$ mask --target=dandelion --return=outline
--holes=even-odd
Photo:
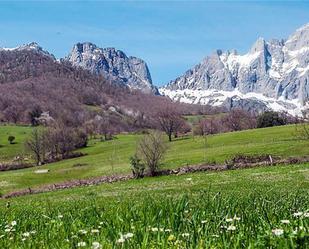
[[[26,232],[22,234],[24,237],[29,237],[30,235],[30,233],[28,232]]]
[[[191,235],[188,233],[182,233],[181,236],[184,237],[189,237]]]
[[[289,224],[291,222],[288,220],[281,220],[281,223],[285,224]]]
[[[16,221],[12,221],[11,224],[11,226],[16,226],[17,222]]]
[[[228,218],[227,217],[226,222],[233,222],[233,218]]]
[[[272,232],[275,236],[281,236],[284,232],[284,230],[282,229],[273,229]]]
[[[173,235],[169,235],[168,240],[169,241],[175,241],[176,239],[177,238]]]
[[[94,233],[99,233],[99,230],[97,229],[93,229],[92,228],[91,233],[96,234]]]
[[[236,227],[232,225],[228,226],[227,229],[228,231],[232,231],[236,230]]]
[[[295,217],[299,217],[303,215],[303,212],[296,212],[292,215]]]
[[[86,247],[86,242],[78,242],[77,247]]]
[[[93,242],[92,245],[92,249],[101,249],[102,247],[100,243],[98,242]]]

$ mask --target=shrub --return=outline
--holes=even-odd
[[[142,163],[140,158],[135,154],[135,155],[130,157],[130,161],[132,173],[135,178],[142,178],[144,175],[145,165]]]
[[[257,128],[261,128],[268,127],[285,125],[287,122],[285,117],[277,112],[271,111],[267,111],[258,116],[257,123]]]
[[[15,139],[15,137],[10,135],[9,137],[8,135],[8,140],[10,144],[13,144]]]
[[[148,168],[150,175],[152,176],[156,175],[157,172],[159,168],[160,162],[162,159],[165,153],[167,148],[162,136],[162,133],[161,133],[157,131],[153,131],[149,133],[150,134],[144,136],[139,142],[137,146],[137,154],[139,155],[143,162]]]

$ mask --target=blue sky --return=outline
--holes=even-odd
[[[144,59],[147,63],[152,74],[153,82],[157,85],[161,85],[178,76],[191,67],[199,62],[207,55],[218,49],[226,50],[235,48],[241,53],[245,53],[258,37],[270,38],[285,38],[297,28],[309,22],[309,3],[292,1],[288,2],[270,1],[251,2],[240,2],[171,1],[48,1],[10,1],[6,2],[0,1],[0,47],[14,47],[28,42],[35,41],[59,58],[68,54],[74,44],[78,42],[90,41],[101,47],[115,47],[122,50],[128,55],[133,55]]]

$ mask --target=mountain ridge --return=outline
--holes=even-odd
[[[199,104],[208,104],[218,106],[225,106],[230,109],[235,107],[227,103],[239,102],[245,100],[260,101],[259,112],[269,108],[278,111],[286,111],[293,115],[300,115],[302,110],[308,108],[309,94],[309,23],[296,30],[287,40],[282,40],[275,39],[267,41],[262,38],[258,38],[249,51],[243,55],[238,55],[237,50],[229,50],[225,52],[218,50],[205,58],[201,63],[186,71],[183,75],[178,77],[159,89],[160,93],[176,101]],[[252,110],[252,107],[247,103],[244,109]],[[250,96],[253,92],[256,96]]]

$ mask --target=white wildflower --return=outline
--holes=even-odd
[[[101,249],[102,247],[100,243],[98,242],[93,242],[92,245],[92,249]]]
[[[99,233],[99,230],[97,229],[93,229],[92,228],[91,233]]]
[[[163,231],[168,232],[172,232],[172,230],[170,229],[166,229]]]
[[[124,239],[128,239],[133,237],[133,233],[128,233],[124,235],[123,236]]]
[[[6,235],[0,235],[0,239],[4,237]]]
[[[302,215],[307,218],[309,217],[309,212],[306,212]]]
[[[86,247],[86,242],[78,242],[77,247]]]
[[[125,240],[121,235],[121,238],[117,240],[117,243],[124,243],[125,241]]]
[[[63,215],[58,215],[59,220],[60,219],[63,218]]]
[[[232,231],[236,230],[236,227],[232,225],[228,226],[227,229],[228,231]]]
[[[295,217],[299,217],[303,215],[303,212],[296,212],[292,215]]]
[[[241,218],[236,216],[234,216],[233,219],[237,221],[240,221]]]
[[[83,235],[87,234],[87,231],[85,230],[79,230],[80,235],[81,234],[85,234]]]
[[[275,236],[279,236],[283,235],[284,231],[283,229],[273,229],[272,232]]]
[[[105,223],[101,222],[98,224],[102,225]]]
[[[226,222],[233,222],[233,218],[226,218]]]
[[[207,223],[207,220],[202,220],[201,223],[203,224]]]
[[[189,237],[191,235],[188,233],[182,233],[181,236],[184,237]]]
[[[158,232],[159,229],[156,227],[154,227],[150,229],[152,230],[150,231],[154,232]]]
[[[26,232],[22,234],[24,237],[29,237],[30,235],[30,233],[28,232]]]
[[[9,228],[5,229],[5,232],[10,232],[11,230],[12,229]]]
[[[22,238],[22,241],[25,241],[26,239],[27,238]]]
[[[192,181],[192,178],[186,178],[187,181]]]
[[[291,222],[288,220],[281,220],[281,223],[285,224],[289,224]]]
[[[12,221],[11,224],[11,226],[16,226],[17,222],[16,221]]]

